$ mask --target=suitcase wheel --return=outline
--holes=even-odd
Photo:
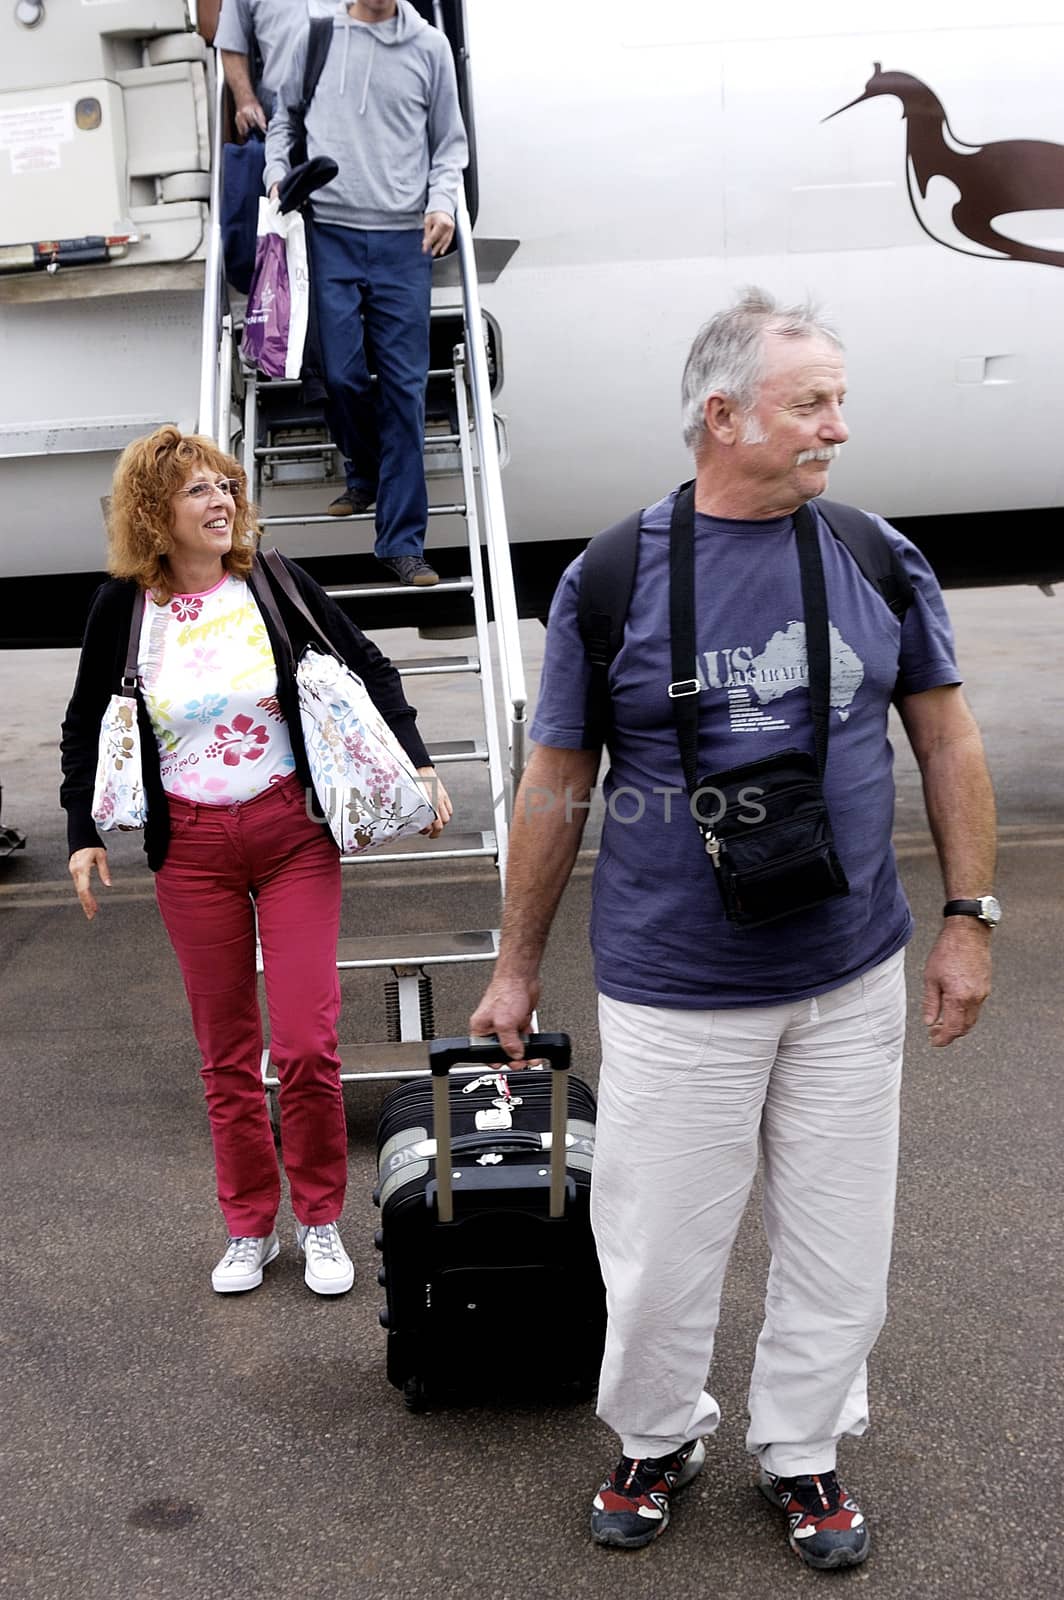
[[[412,1375],[404,1381],[402,1389],[404,1404],[407,1410],[413,1413],[419,1413],[427,1409],[427,1396],[424,1381],[420,1378]]]

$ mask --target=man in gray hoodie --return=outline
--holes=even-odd
[[[376,555],[403,583],[434,584],[438,576],[423,558],[428,506],[423,464],[425,385],[428,371],[431,263],[452,241],[458,187],[468,154],[450,48],[443,34],[425,23],[408,0],[354,0],[336,9],[328,54],[306,116],[307,157],[330,156],[339,164],[338,177],[315,193],[308,239],[331,429],[348,462],[344,510],[364,511],[376,501]],[[306,57],[306,35],[295,46],[267,135],[265,185],[271,195],[287,174]],[[370,384],[367,346],[372,352],[378,383]]]

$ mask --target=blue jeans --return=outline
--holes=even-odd
[[[425,388],[428,369],[432,257],[423,251],[421,230],[357,230],[314,222],[311,228],[311,274],[316,298],[329,424],[346,459],[348,488],[355,493],[377,495],[375,552],[379,558],[422,553],[427,523],[427,494],[424,473]],[[378,376],[376,384],[370,381],[370,363]]]

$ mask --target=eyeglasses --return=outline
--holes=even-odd
[[[202,500],[208,497],[213,493],[219,492],[235,500],[242,487],[242,480],[234,478],[224,478],[217,480],[213,483],[203,480],[177,491],[177,497],[185,497],[195,500]]]

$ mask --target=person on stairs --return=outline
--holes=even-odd
[[[336,8],[328,53],[305,117],[307,157],[329,156],[339,164],[339,175],[315,194],[308,233],[311,279],[316,300],[330,427],[348,463],[346,492],[329,509],[336,514],[360,514],[376,504],[376,556],[403,584],[434,585],[439,577],[423,556],[429,504],[424,473],[425,390],[428,372],[432,262],[452,242],[458,188],[468,155],[451,52],[444,34],[426,24],[408,0],[353,0]],[[297,42],[267,135],[265,185],[272,195],[289,172],[295,110],[302,100],[306,37]]]

